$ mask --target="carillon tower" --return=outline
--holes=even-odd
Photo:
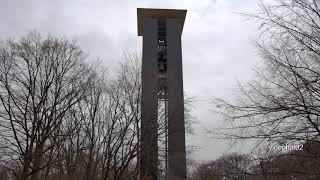
[[[153,9],[137,8],[138,28],[138,36],[143,36],[142,67],[142,93],[141,116],[141,132],[140,151],[139,155],[140,161],[140,173],[142,179],[148,179],[157,180],[159,176],[158,166],[159,162],[158,137],[158,105],[159,101],[164,101],[167,105],[165,106],[167,123],[166,160],[166,179],[171,180],[186,180],[186,161],[185,138],[184,111],[183,81],[182,68],[182,60],[181,37],[186,14],[187,10],[163,9]]]

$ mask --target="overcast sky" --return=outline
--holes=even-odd
[[[187,137],[187,143],[200,147],[192,156],[197,160],[212,160],[223,154],[234,151],[245,151],[244,146],[230,147],[229,142],[208,138],[203,128],[215,128],[222,124],[222,119],[211,112],[212,106],[208,100],[214,97],[220,97],[232,100],[234,96],[234,89],[237,80],[243,82],[253,76],[253,68],[257,63],[259,58],[253,44],[257,35],[257,27],[253,21],[247,21],[237,12],[254,12],[257,5],[257,0],[164,0],[158,1],[150,0],[22,0],[0,0],[0,39],[21,37],[31,30],[37,30],[45,35],[49,33],[53,35],[63,36],[69,39],[76,39],[81,47],[90,54],[90,58],[100,57],[106,65],[117,65],[124,50],[141,51],[142,38],[137,36],[137,21],[136,14],[137,8],[165,8],[188,9],[182,37],[184,85],[186,95],[197,98],[194,104],[193,115],[195,119],[195,135]]]

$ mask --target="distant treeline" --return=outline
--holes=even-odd
[[[308,141],[304,146],[303,150],[286,151],[282,152],[276,151],[271,152],[267,150],[264,156],[255,156],[247,154],[243,154],[233,153],[224,155],[216,160],[207,162],[200,163],[194,167],[194,171],[190,175],[189,180],[291,180],[295,179],[300,180],[316,180],[320,179],[320,143],[317,141]]]

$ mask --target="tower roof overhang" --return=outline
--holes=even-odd
[[[137,8],[137,13],[138,31],[138,36],[143,36],[143,22],[144,18],[152,18],[157,19],[161,21],[165,21],[168,19],[180,19],[181,21],[181,32],[182,32],[186,15],[187,11],[188,10],[172,9],[162,9],[144,8]]]

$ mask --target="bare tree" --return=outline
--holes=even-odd
[[[320,134],[319,128],[320,116],[319,112],[320,96],[320,88],[319,84],[320,72],[320,48],[320,27],[320,2],[316,0],[277,0],[274,2],[266,3],[260,0],[260,7],[258,12],[254,14],[245,15],[260,23],[260,35],[257,43],[257,47],[262,57],[262,64],[256,70],[257,77],[247,84],[238,86],[241,93],[237,102],[233,103],[228,102],[222,99],[217,99],[213,102],[217,105],[216,111],[223,114],[230,126],[219,129],[213,129],[210,133],[214,134],[218,137],[234,139],[251,139],[256,140],[256,145],[255,149],[287,144],[291,145],[302,144],[313,141],[318,143]]]
[[[138,144],[140,124],[140,89],[141,91],[139,56],[136,54],[127,54],[124,55],[124,60],[121,64],[116,78],[107,86],[107,95],[109,104],[107,106],[107,129],[105,141],[103,143],[103,160],[102,165],[103,179],[107,179],[111,175],[112,179],[131,179],[136,177],[137,175],[136,171],[138,170],[135,164],[137,163],[136,159],[138,151]]]
[[[47,166],[51,162],[45,160],[44,157],[53,151],[61,138],[56,137],[62,137],[67,135],[60,130],[61,126],[68,115],[68,111],[85,96],[87,89],[90,85],[90,74],[83,61],[85,57],[82,51],[73,43],[56,38],[50,37],[44,39],[38,34],[34,32],[17,42],[11,41],[1,42],[0,53],[0,119],[1,123],[0,128],[0,136],[3,144],[2,145],[3,156],[1,158],[2,164],[13,172],[18,179],[26,179],[31,176],[35,180],[38,178],[40,170]]]
[[[318,140],[320,134],[319,127],[319,92],[319,68],[320,64],[319,55],[319,34],[320,32],[319,25],[320,12],[318,8],[319,1],[278,0],[275,4],[266,4],[261,2],[260,10],[257,14],[249,15],[261,23],[261,35],[258,45],[263,61],[263,65],[257,69],[257,78],[246,85],[238,85],[242,95],[239,99],[238,103],[229,103],[221,99],[215,101],[218,105],[217,111],[225,115],[225,117],[231,121],[234,127],[224,129],[224,134],[232,138],[252,138],[262,140],[269,140],[270,143],[281,143],[291,142],[302,143],[307,140]]]

